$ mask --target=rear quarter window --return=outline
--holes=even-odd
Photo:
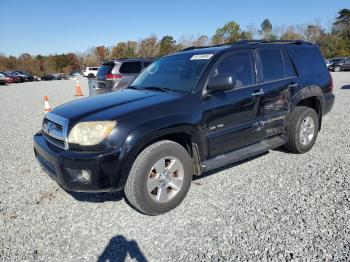
[[[261,49],[259,51],[262,68],[263,73],[263,77],[265,82],[272,81],[285,78],[285,72],[283,60],[281,50],[279,49]]]
[[[114,66],[114,64],[104,64],[100,67],[99,68],[97,74],[97,76],[101,76],[101,77],[111,73],[112,70]]]
[[[141,62],[124,62],[119,69],[120,73],[125,74],[137,74],[141,72]]]
[[[316,48],[295,48],[294,47],[293,52],[296,57],[296,60],[303,64],[299,66],[305,67],[304,68],[305,72],[303,73],[310,75],[319,75],[328,72],[327,68],[323,59],[318,49]]]

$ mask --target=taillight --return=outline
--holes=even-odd
[[[122,75],[118,74],[107,74],[105,78],[107,79],[105,80],[113,80],[122,78]]]
[[[330,92],[333,92],[334,85],[333,78],[331,74],[332,73],[329,73],[330,77],[330,84],[329,89],[330,87]]]

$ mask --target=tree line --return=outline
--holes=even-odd
[[[231,21],[216,30],[212,36],[202,35],[196,36],[192,35],[182,36],[177,41],[170,35],[163,36],[160,40],[155,34],[139,41],[134,41],[118,42],[115,46],[109,47],[103,46],[99,46],[91,48],[84,53],[80,54],[71,53],[45,56],[41,55],[33,56],[27,53],[17,56],[19,57],[0,55],[0,71],[21,69],[38,76],[55,72],[61,72],[68,73],[74,71],[78,71],[87,66],[97,66],[105,60],[115,58],[126,58],[141,57],[154,58],[166,55],[180,50],[190,46],[203,46],[224,44],[242,40],[260,39],[267,40],[303,40],[311,42],[319,46],[324,57],[328,58],[333,57],[346,56],[350,56],[350,9],[341,9],[331,27],[328,31],[317,23],[293,26],[273,26],[269,19],[265,19],[261,24],[259,28],[254,25],[250,25],[243,29],[236,21]]]

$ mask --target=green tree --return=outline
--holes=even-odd
[[[273,27],[269,19],[266,19],[262,22],[261,26],[261,30],[259,31],[262,37],[262,39],[267,40],[275,40],[277,38],[273,33]]]
[[[342,9],[337,13],[339,14],[334,24],[335,28],[336,31],[345,36],[349,38],[350,38],[350,9]]]
[[[176,49],[176,42],[173,38],[172,36],[167,35],[162,38],[159,44],[159,55],[162,56],[169,54],[175,51]]]
[[[253,38],[253,33],[248,31],[242,31],[241,33],[241,37],[239,37],[243,40],[252,40]]]
[[[227,23],[221,28],[218,28],[216,31],[215,35],[212,37],[212,41],[214,44],[231,43],[235,42],[241,39],[241,30],[239,24],[233,21],[231,21]]]

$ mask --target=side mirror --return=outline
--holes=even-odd
[[[236,79],[231,75],[218,75],[220,76],[216,76],[210,79],[208,84],[207,87],[207,91],[211,93],[219,91],[226,91],[234,89],[236,85]]]

